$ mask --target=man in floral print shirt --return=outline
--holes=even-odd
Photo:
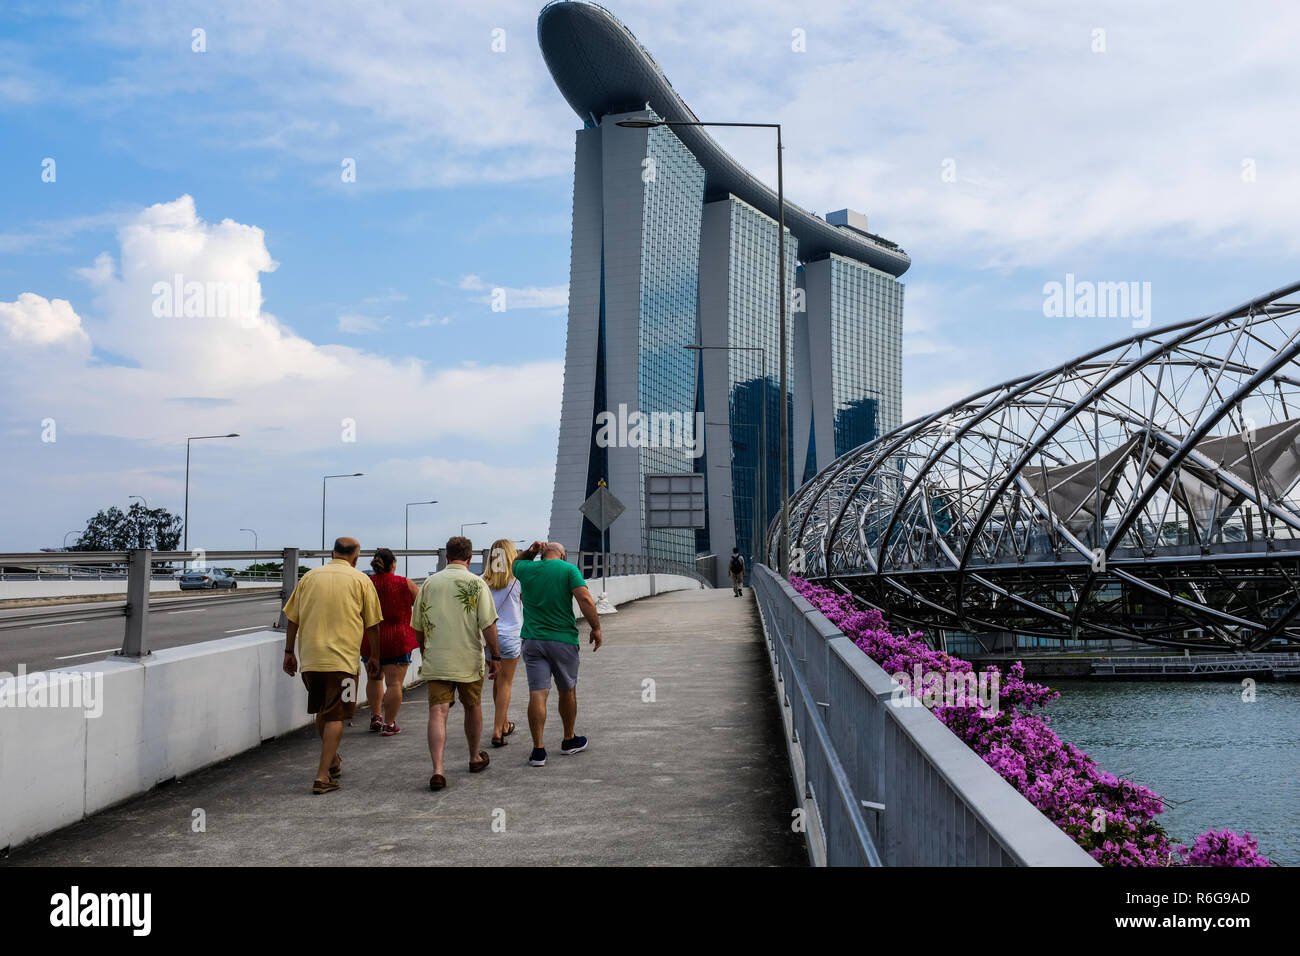
[[[474,774],[488,768],[489,754],[479,748],[483,720],[480,699],[485,676],[484,642],[488,648],[487,676],[495,677],[500,656],[497,641],[497,613],[487,583],[467,567],[474,551],[469,539],[455,535],[446,544],[448,564],[442,571],[428,577],[421,585],[412,610],[411,625],[420,637],[422,658],[419,676],[427,682],[429,704],[428,743],[433,765],[430,789],[436,792],[447,787],[444,760],[448,712],[457,695],[465,711],[465,731],[469,749],[469,771]]]

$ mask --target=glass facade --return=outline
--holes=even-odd
[[[780,316],[777,221],[734,197],[729,200],[728,346],[728,419],[732,445],[731,464],[735,546],[748,558],[755,554],[760,469],[765,468],[765,520],[769,522],[779,509],[779,400]],[[785,238],[786,300],[788,309],[796,282],[798,242],[787,230]],[[793,403],[793,319],[787,314],[787,355],[788,399]],[[792,438],[788,447],[789,459],[793,465]]]
[[[833,414],[834,458],[901,425],[901,339],[903,308],[903,285],[897,279],[872,267],[832,253],[830,301],[830,384]]]
[[[697,341],[698,267],[706,172],[671,130],[660,126],[648,130],[646,163],[643,167],[643,222],[641,248],[639,338],[639,403],[642,413],[680,414],[690,427],[697,404],[695,355],[684,347]],[[694,564],[696,545],[694,529],[646,529],[644,488],[646,474],[689,473],[696,469],[696,460],[685,447],[659,446],[640,449],[641,487],[639,497],[644,553],[649,556]]]

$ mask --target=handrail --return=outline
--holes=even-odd
[[[1094,866],[1098,863],[1040,812],[917,701],[897,695],[897,683],[766,565],[754,566],[753,581],[775,678],[782,697],[782,711],[797,789],[810,806],[810,854],[815,865],[1017,865]]]

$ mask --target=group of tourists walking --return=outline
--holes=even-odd
[[[579,634],[573,610],[574,600],[590,628],[589,643],[597,650],[603,642],[597,609],[579,569],[568,561],[562,544],[537,541],[521,553],[507,538],[494,542],[480,575],[469,569],[474,550],[470,539],[457,535],[446,542],[446,566],[419,584],[395,573],[396,558],[389,548],[376,549],[368,576],[355,568],[362,548],[354,538],[337,538],[329,563],[308,572],[298,582],[283,611],[288,621],[283,669],[291,678],[300,672],[321,743],[320,760],[312,786],[313,795],[338,791],[343,761],[338,752],[345,722],[353,718],[357,702],[358,658],[364,666],[371,732],[387,738],[403,732],[397,720],[407,671],[417,647],[422,652],[418,676],[425,681],[429,705],[427,736],[432,766],[429,788],[435,792],[447,788],[445,754],[449,712],[458,700],[463,707],[469,773],[481,773],[490,765],[489,751],[480,748],[483,731],[482,694],[485,680],[492,681],[494,713],[489,740],[493,748],[506,747],[517,726],[507,718],[518,661],[523,659],[529,691],[528,720],[533,747],[527,761],[530,766],[544,767],[548,758],[544,736],[550,690],[555,685],[562,728],[560,754],[576,754],[587,748],[587,738],[576,733]]]

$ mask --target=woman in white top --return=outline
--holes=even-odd
[[[482,576],[491,590],[498,617],[496,622],[501,660],[498,666],[493,692],[495,714],[491,742],[494,747],[503,747],[509,742],[505,739],[515,731],[515,724],[507,719],[513,680],[521,652],[521,634],[523,619],[520,581],[512,575],[512,567],[519,554],[512,540],[501,539],[494,542],[489,557],[488,565]]]

